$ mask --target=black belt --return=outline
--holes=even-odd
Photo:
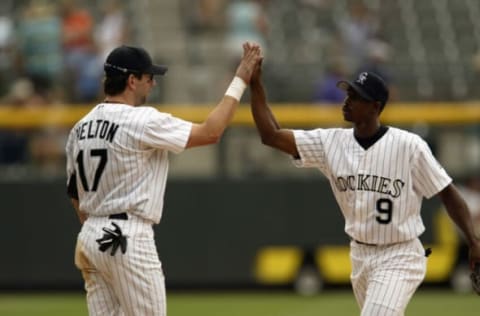
[[[353,241],[359,244],[369,246],[379,246],[376,244],[374,244],[362,242],[355,239],[352,239]]]
[[[121,213],[111,214],[107,217],[110,219],[124,220],[128,220],[128,214],[125,212]]]

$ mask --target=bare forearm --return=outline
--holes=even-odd
[[[234,98],[230,96],[225,95],[220,102],[210,113],[204,123],[208,134],[213,138],[220,138],[226,128],[232,120],[239,102]]]
[[[264,88],[261,82],[259,81],[251,84],[251,102],[252,104],[251,109],[252,113],[255,123],[263,142],[268,145],[269,139],[273,138],[275,133],[280,127],[271,110],[268,106],[266,102],[266,97]]]
[[[445,207],[449,215],[456,225],[461,229],[465,236],[466,240],[469,244],[473,244],[476,239],[473,223],[472,217],[467,205],[456,189],[452,183],[439,194]]]
[[[209,114],[204,122],[200,124],[193,124],[189,139],[186,145],[187,148],[217,143],[220,140],[223,133],[232,120],[246,86],[246,83],[239,77],[235,77],[221,100],[213,110]]]
[[[219,138],[232,119],[239,102],[249,82],[254,68],[260,58],[260,47],[249,43],[243,43],[244,55],[236,71],[235,75],[226,92],[225,95],[217,106],[210,114],[205,122],[207,128],[208,134],[216,138]]]
[[[293,133],[291,130],[285,129],[281,129],[271,110],[268,106],[266,100],[265,91],[260,80],[255,80],[251,85],[251,90],[252,94],[251,105],[252,114],[263,144],[280,150],[298,159],[299,155],[296,145]]]

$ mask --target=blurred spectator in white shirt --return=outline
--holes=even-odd
[[[124,44],[126,44],[129,39],[129,30],[126,21],[126,16],[122,4],[117,0],[106,0],[102,7],[103,17],[95,28],[95,39],[99,52],[100,62],[103,63],[110,52],[115,48]]]
[[[21,67],[21,75],[28,77],[33,84],[35,92],[47,99],[51,99],[55,88],[60,86],[62,70],[61,24],[55,4],[46,1],[36,0],[31,0],[22,11],[18,23],[18,27],[16,36],[17,40],[17,48],[20,59]]]
[[[5,15],[6,16],[0,16],[0,95],[3,95],[7,93],[9,86],[11,82],[11,75],[13,72],[15,60],[14,48],[14,31],[13,22],[10,17]]]
[[[350,1],[348,8],[348,13],[343,18],[339,20],[337,27],[342,42],[343,50],[345,53],[349,64],[347,65],[349,73],[353,73],[365,62],[368,51],[368,41],[377,34],[378,26],[378,21],[376,15],[361,1]]]
[[[262,51],[265,56],[266,52],[267,20],[263,1],[255,0],[235,0],[230,2],[226,10],[227,24],[227,48],[232,60],[238,58],[242,53],[242,43],[248,41],[257,43],[262,47]]]

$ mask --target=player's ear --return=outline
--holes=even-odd
[[[134,74],[129,74],[127,80],[126,85],[127,83],[127,86],[131,88],[135,88],[135,80],[136,78]]]
[[[374,109],[377,114],[380,114],[382,110],[382,105],[380,101],[376,101],[375,103],[374,101]]]

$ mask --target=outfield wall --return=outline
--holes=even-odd
[[[237,181],[227,180],[170,180],[166,192],[164,215],[161,223],[155,227],[157,244],[169,286],[223,286],[254,285],[253,265],[256,253],[260,247],[270,245],[296,245],[303,248],[309,248],[324,244],[346,244],[348,240],[343,232],[343,221],[328,184],[325,180],[271,180],[254,179]],[[75,241],[80,225],[65,193],[64,179],[55,181],[0,183],[2,202],[2,217],[0,235],[1,258],[0,263],[0,289],[43,288],[80,288],[82,284],[79,272],[75,269],[73,261]],[[435,199],[424,204],[423,214],[427,223],[431,221],[432,214],[438,207],[439,201]],[[422,238],[426,241],[431,241],[431,232],[429,228]]]
[[[478,124],[480,120],[480,101],[473,102],[457,102],[393,103],[386,106],[382,114],[381,119],[384,124],[399,125],[408,125],[420,123],[436,125]],[[46,107],[18,107],[10,105],[4,105],[0,107],[0,128],[35,128],[56,126],[61,127],[71,127],[82,117],[92,109],[94,105],[57,105]],[[336,126],[345,124],[340,105],[325,104],[283,103],[270,104],[272,109],[281,126]],[[186,120],[197,122],[203,121],[214,107],[214,104],[205,105],[166,104],[155,106],[159,111],[168,113]],[[254,126],[249,104],[241,104],[232,120],[232,125],[241,126]]]

